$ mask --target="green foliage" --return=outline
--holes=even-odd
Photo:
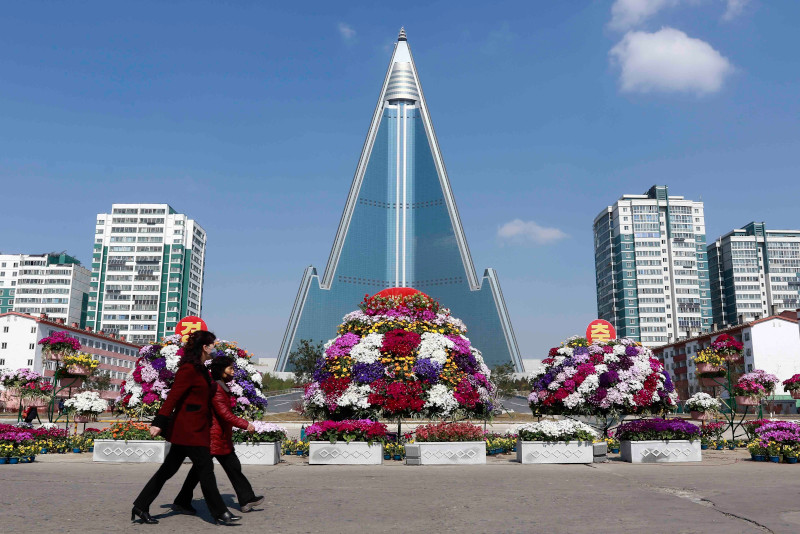
[[[296,383],[295,379],[291,378],[283,379],[266,372],[262,377],[262,391],[266,392],[273,391],[279,391],[289,389],[295,387]]]
[[[288,363],[293,370],[295,375],[295,381],[297,385],[304,384],[311,381],[312,373],[318,360],[323,357],[324,343],[320,342],[314,345],[312,340],[306,339],[302,339],[297,350],[293,351],[289,354]]]
[[[111,379],[110,374],[106,371],[97,371],[86,378],[84,382],[84,389],[98,391],[106,391],[111,389]]]

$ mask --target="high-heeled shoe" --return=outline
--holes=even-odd
[[[137,516],[143,524],[157,524],[160,522],[151,516],[149,512],[141,510],[135,506],[131,509],[131,521],[133,522]]]
[[[220,525],[231,525],[235,522],[240,520],[242,516],[237,516],[230,513],[230,511],[226,511],[226,512],[216,518],[215,522]]]

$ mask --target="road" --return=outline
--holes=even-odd
[[[376,466],[309,466],[306,459],[293,457],[277,466],[244,466],[244,471],[258,493],[266,495],[264,504],[242,518],[241,525],[233,528],[241,534],[273,532],[290,533],[414,532],[591,534],[637,532],[657,534],[719,534],[795,533],[800,531],[800,507],[797,503],[797,466],[751,462],[745,451],[705,451],[702,464],[626,464],[619,461],[589,465],[519,465],[510,454],[488,458],[485,466],[408,466],[392,461]],[[131,502],[158,466],[154,464],[93,464],[89,455],[40,455],[33,464],[4,465],[0,509],[2,532],[51,532],[88,534],[164,532],[220,533],[220,527],[213,526],[199,489],[195,491],[196,517],[176,515],[168,509],[190,466],[184,466],[166,485],[149,510],[162,522],[154,526],[129,523]],[[239,512],[230,482],[220,469],[214,470],[223,498],[234,513]]]
[[[302,400],[303,393],[299,391],[286,394],[268,397],[267,413],[281,413],[290,411],[295,403]]]

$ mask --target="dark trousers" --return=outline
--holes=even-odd
[[[241,464],[234,451],[226,455],[214,455],[226,473],[236,493],[238,502],[240,507],[256,498],[251,485],[242,472]],[[191,503],[194,489],[199,481],[199,472],[194,465],[188,475],[179,493],[176,497],[174,502],[181,505],[186,506]]]
[[[206,503],[213,518],[217,518],[228,511],[218,490],[213,470],[212,458],[208,447],[196,446],[189,446],[172,444],[164,462],[145,486],[134,502],[136,507],[144,511],[149,511],[149,506],[157,497],[167,480],[174,476],[187,456],[191,459],[193,466],[190,473],[194,473],[195,486],[199,480]]]

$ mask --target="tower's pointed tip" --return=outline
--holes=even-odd
[[[406,33],[405,32],[404,27],[401,27],[398,38],[398,41],[407,41]]]

